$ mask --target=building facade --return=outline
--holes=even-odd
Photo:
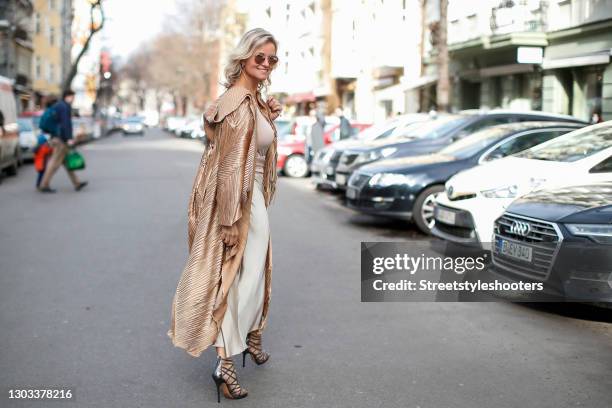
[[[70,0],[34,0],[33,29],[33,43],[34,49],[32,65],[32,72],[35,106],[43,107],[45,98],[53,95],[58,96],[61,92],[61,86],[70,65],[71,33],[70,24],[72,20],[72,5]]]
[[[17,103],[18,113],[31,109],[33,105],[32,96],[32,81],[31,72],[33,51],[32,36],[32,15],[34,10],[32,2],[28,0],[5,0],[0,3],[0,75],[12,80]]]
[[[452,104],[454,110],[476,108],[504,108],[524,110],[539,110],[572,115],[585,120],[611,119],[610,93],[612,88],[612,70],[610,63],[612,44],[612,2],[593,0],[525,0],[511,1],[485,0],[477,2],[466,0],[450,0],[448,12],[448,39],[451,64]],[[428,56],[429,70],[435,74],[435,49]]]
[[[568,114],[590,121],[612,120],[612,66],[611,62],[612,46],[612,2],[591,0],[572,0],[568,1],[551,1],[549,8],[549,30],[547,34],[548,44],[544,52],[544,59],[542,64],[543,78],[543,109],[547,111]]]

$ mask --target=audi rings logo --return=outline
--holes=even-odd
[[[513,222],[510,228],[510,232],[516,235],[518,235],[524,237],[528,235],[531,231],[531,227],[529,223],[521,221],[513,221]]]

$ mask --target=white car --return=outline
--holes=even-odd
[[[493,234],[494,223],[515,199],[536,190],[574,184],[587,184],[605,181],[612,181],[612,120],[571,132],[512,156],[481,165],[457,174],[447,181],[445,188],[446,194],[442,194],[437,197],[434,209],[435,224],[431,234],[450,241],[466,244],[478,244],[485,249],[489,249]]]
[[[19,117],[17,121],[19,129],[19,142],[21,150],[21,159],[33,159],[34,155],[34,149],[36,148],[38,141],[37,135],[36,134],[37,130],[34,124],[33,118],[29,117]]]

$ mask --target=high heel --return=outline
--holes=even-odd
[[[245,367],[245,363],[246,355],[250,354],[253,361],[258,365],[264,364],[269,358],[271,355],[262,349],[261,340],[261,335],[254,332],[250,332],[247,337],[247,348],[242,352],[243,360],[243,367]]]
[[[233,361],[231,358],[223,358],[219,356],[213,372],[212,377],[216,385],[217,391],[218,403],[220,403],[220,386],[223,391],[224,396],[229,399],[240,399],[245,397],[249,394],[246,389],[242,388],[238,382],[236,372],[234,368]]]

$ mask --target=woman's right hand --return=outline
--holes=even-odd
[[[239,232],[238,227],[236,222],[233,226],[221,226],[221,238],[224,243],[228,246],[234,246],[238,241]]]

